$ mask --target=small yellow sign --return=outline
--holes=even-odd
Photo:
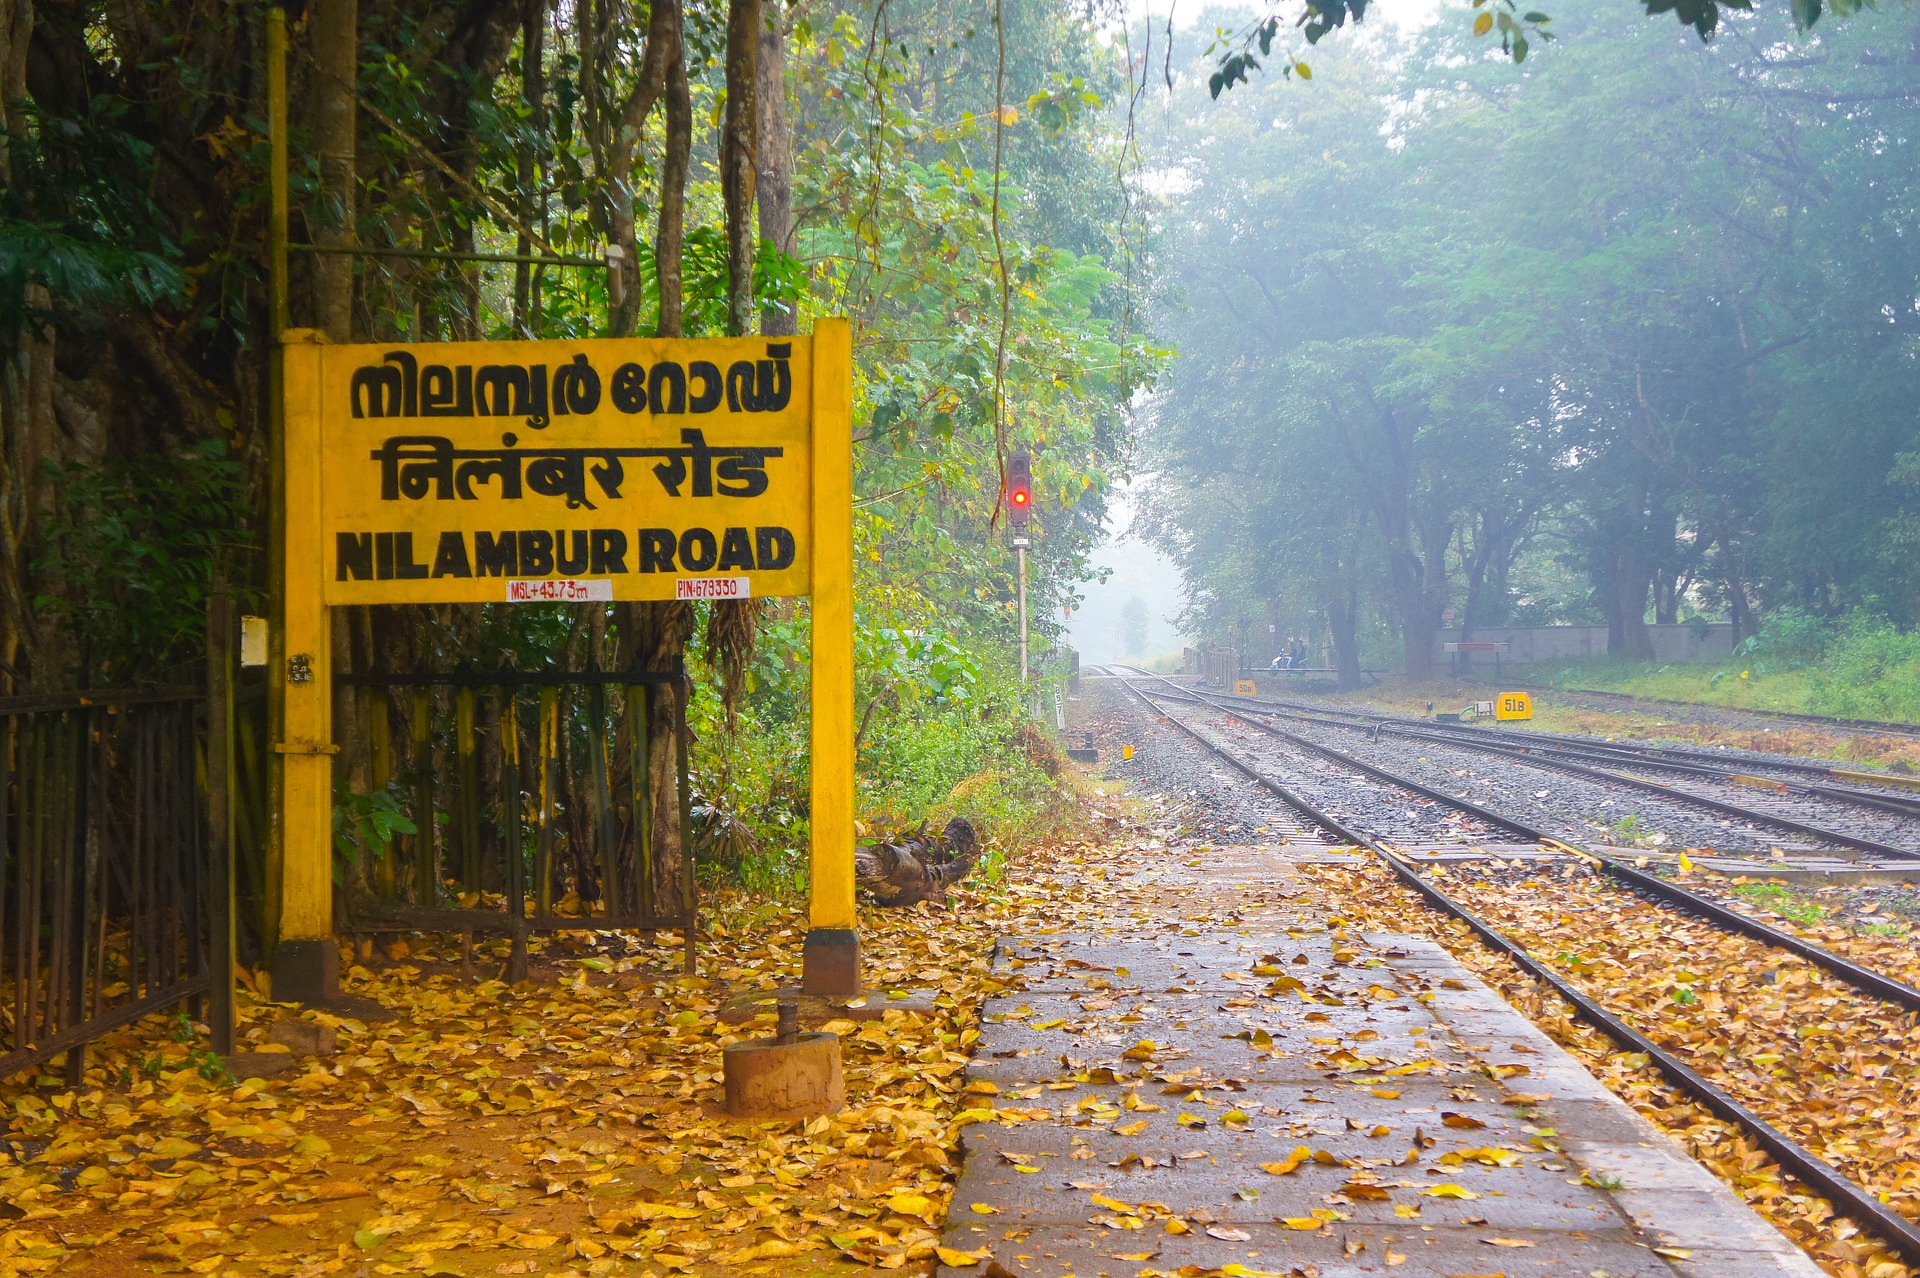
[[[812,338],[680,340],[642,339],[291,347],[288,359],[288,439],[309,438],[321,461],[317,474],[291,477],[317,486],[326,604],[747,598],[809,594],[812,556]]]
[[[1235,696],[1251,697],[1257,695],[1258,690],[1255,681],[1248,679],[1238,679],[1235,686]]]
[[[1529,693],[1524,692],[1501,692],[1497,697],[1494,716],[1497,721],[1530,720],[1533,716],[1533,709]]]

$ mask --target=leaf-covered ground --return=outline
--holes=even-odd
[[[1920,922],[1920,887],[1905,881],[1817,884],[1726,875],[1697,869],[1675,875],[1685,887],[1757,917],[1775,927],[1794,933],[1857,963],[1912,985],[1920,985],[1920,952],[1915,945],[1915,933]]]
[[[398,958],[352,967],[348,987],[393,1009],[395,1019],[371,1024],[320,1017],[339,1031],[339,1052],[274,1078],[223,1079],[216,1061],[157,1019],[96,1051],[85,1088],[73,1092],[26,1075],[0,1088],[0,1275],[188,1272],[237,1275],[755,1273],[864,1265],[893,1269],[931,1257],[953,1180],[964,1065],[984,997],[1000,988],[987,971],[994,936],[1060,924],[1089,898],[1122,848],[1074,844],[1042,849],[996,884],[955,893],[950,906],[869,912],[863,920],[871,1003],[885,1007],[892,992],[918,992],[930,1015],[889,1008],[880,1020],[830,1024],[844,1035],[849,1107],[812,1123],[735,1124],[718,1111],[723,1045],[769,1032],[770,1019],[729,1028],[717,1018],[726,1001],[797,980],[805,920],[799,911],[739,899],[718,904],[693,977],[683,977],[671,935],[649,950],[622,939],[554,943],[541,958],[555,982],[508,988],[481,958],[472,977],[458,972],[458,945],[417,944]],[[267,1023],[287,1010],[247,1003],[242,1035],[261,1046]]]
[[[1630,1022],[1786,1132],[1910,1217],[1920,1215],[1920,1080],[1914,1074],[1920,1035],[1911,1018],[1822,975],[1804,960],[1650,904],[1582,868],[1507,870],[1470,866],[1434,874],[1442,887]],[[1349,917],[1371,929],[1421,932],[1440,942],[1586,1064],[1608,1087],[1661,1127],[1839,1278],[1907,1278],[1911,1271],[1731,1128],[1668,1087],[1644,1056],[1626,1051],[1573,1017],[1570,1006],[1474,939],[1463,924],[1426,908],[1382,866],[1322,869],[1320,882]]]

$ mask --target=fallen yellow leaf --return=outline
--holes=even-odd
[[[1482,1195],[1454,1183],[1442,1183],[1420,1190],[1421,1194],[1434,1197],[1456,1199],[1476,1199]]]
[[[356,1182],[344,1180],[331,1180],[316,1186],[312,1192],[312,1198],[321,1201],[337,1201],[367,1195],[371,1192],[364,1186]]]

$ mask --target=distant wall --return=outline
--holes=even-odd
[[[1608,627],[1567,625],[1517,628],[1476,628],[1470,638],[1474,642],[1507,642],[1510,648],[1498,658],[1502,666],[1526,666],[1608,655]],[[1675,663],[1720,661],[1732,656],[1733,628],[1729,623],[1648,625],[1656,660]],[[1442,670],[1451,669],[1456,655],[1445,651],[1444,643],[1462,638],[1459,629],[1440,630],[1435,642],[1433,657]],[[1494,666],[1494,654],[1486,652],[1457,654],[1462,662],[1470,661],[1475,669]]]

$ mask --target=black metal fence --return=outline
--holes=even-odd
[[[112,1029],[186,1001],[197,1004],[232,973],[209,943],[217,928],[207,802],[207,694],[195,686],[0,698],[0,1079],[66,1052],[66,1074],[76,1086],[83,1077],[85,1043]]]
[[[680,830],[686,831],[685,676],[682,672],[473,670],[343,675],[338,682],[366,700],[359,710],[371,736],[373,805],[392,800],[415,832],[366,842],[379,848],[375,860],[351,866],[341,925],[348,932],[424,930],[505,934],[512,939],[509,977],[525,975],[527,936],[532,932],[678,929],[691,956],[697,920],[693,868],[684,837],[678,875],[658,873],[648,777],[664,768],[679,776]],[[677,884],[675,900],[656,899],[663,878]],[[363,802],[366,820],[377,823],[381,813]]]

